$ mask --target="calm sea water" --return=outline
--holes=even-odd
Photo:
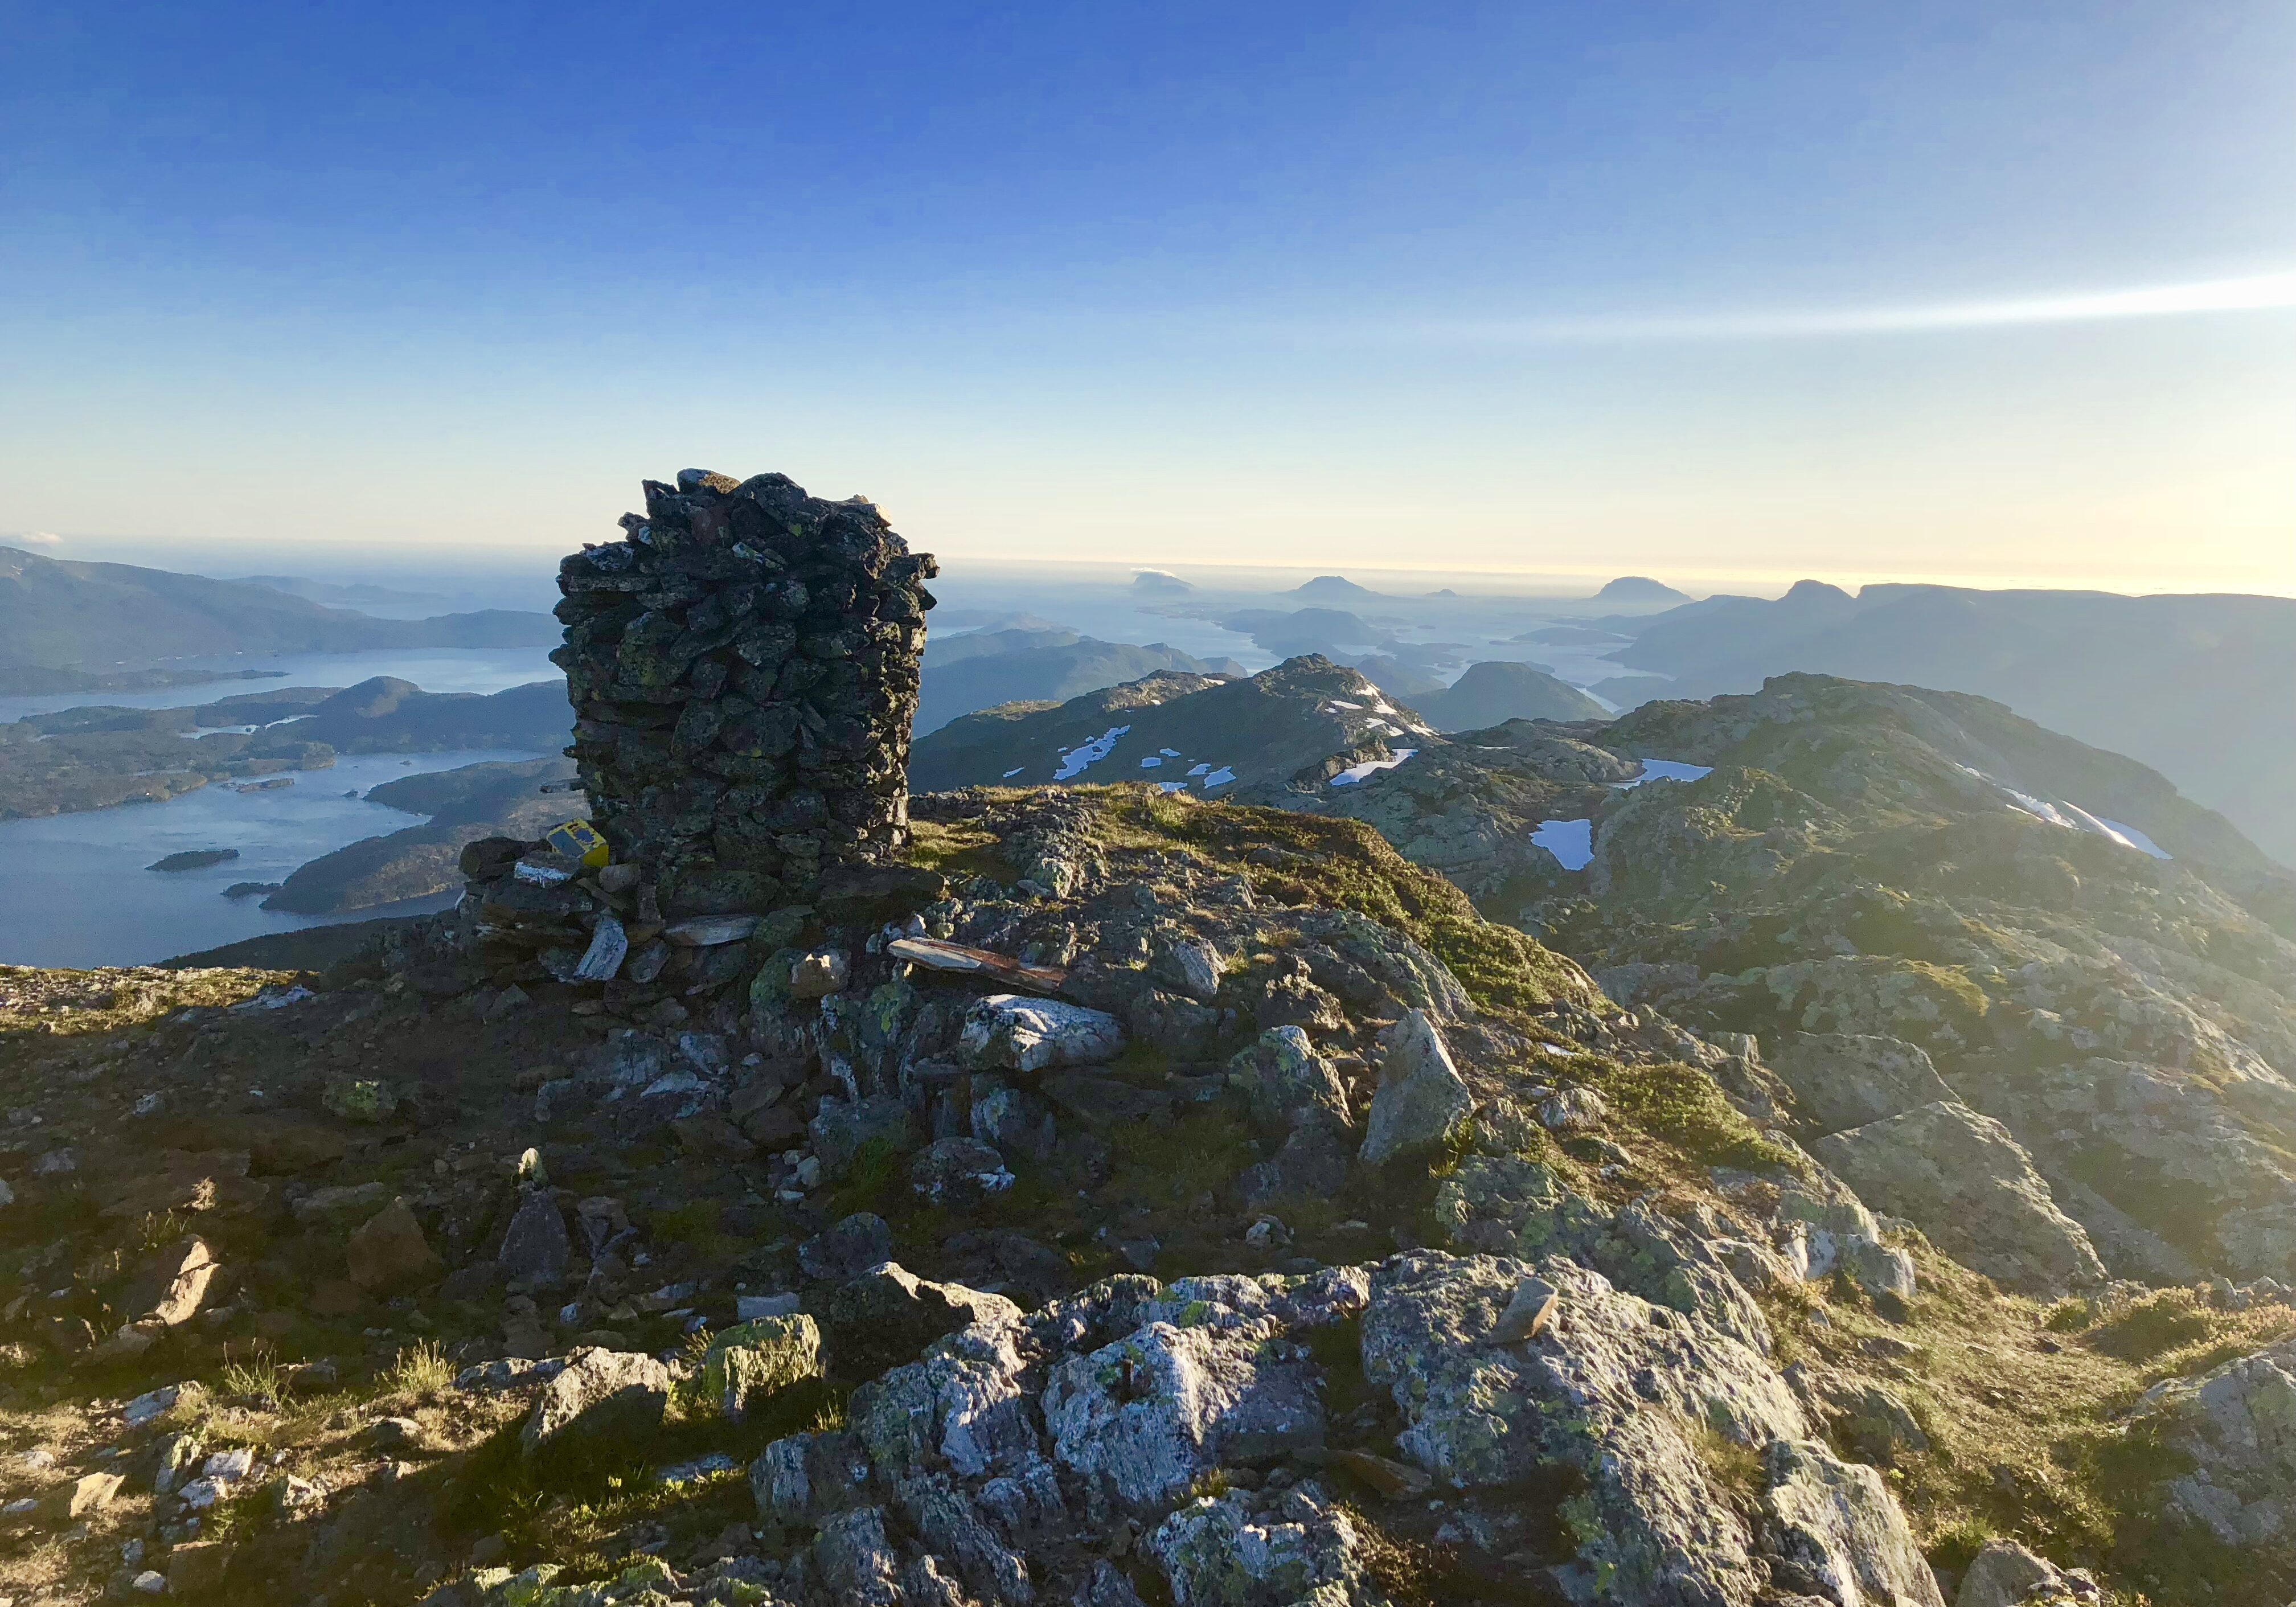
[[[258,898],[226,899],[222,890],[239,881],[279,881],[307,861],[356,840],[421,824],[422,817],[365,800],[365,791],[390,779],[490,760],[523,760],[539,755],[506,750],[343,756],[332,769],[296,773],[292,787],[244,795],[216,784],[170,800],[36,819],[0,821],[0,963],[69,967],[145,963],[266,933],[447,906],[453,896],[330,918],[263,911]],[[239,849],[241,857],[191,873],[157,873],[144,867],[177,850]]]
[[[209,660],[186,660],[170,667],[285,672],[283,676],[248,680],[226,680],[147,691],[0,697],[0,721],[13,721],[25,715],[91,705],[152,709],[184,707],[287,686],[348,687],[377,676],[395,676],[435,693],[494,693],[508,687],[563,676],[547,659],[547,647],[515,649],[417,649],[338,653],[242,655]]]

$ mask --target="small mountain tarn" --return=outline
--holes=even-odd
[[[18,1290],[0,1309],[2,1594],[479,1606],[1348,1606],[1529,1602],[1631,1607],[1998,1607],[2015,1601],[2279,1607],[2293,1590],[2290,1296],[2289,878],[2151,773],[1966,698],[1792,676],[1752,697],[1444,735],[1353,671],[1309,657],[1245,680],[1160,675],[1047,709],[988,711],[917,744],[917,769],[985,770],[908,798],[906,742],[929,572],[865,506],[692,471],[565,571],[578,756],[611,859],[506,835],[463,846],[464,901],[324,971],[0,972],[0,1258]]]

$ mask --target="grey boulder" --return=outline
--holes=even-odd
[[[546,1190],[529,1191],[507,1229],[496,1259],[505,1279],[538,1288],[556,1288],[564,1283],[574,1250],[557,1202]]]
[[[1956,1097],[1923,1049],[1894,1037],[1852,1034],[1796,1034],[1775,1054],[1772,1069],[1785,1081],[1806,1112],[1826,1132],[1836,1132],[1890,1118],[1931,1103],[1953,1101]]]
[[[1384,1040],[1381,1082],[1371,1106],[1367,1135],[1358,1153],[1366,1163],[1381,1164],[1398,1155],[1438,1147],[1465,1123],[1474,1109],[1472,1096],[1453,1063],[1440,1033],[1424,1011],[1413,1009],[1388,1031]]]
[[[1018,1307],[1006,1298],[953,1283],[922,1280],[890,1260],[866,1270],[833,1291],[824,1304],[823,1319],[832,1360],[840,1375],[864,1379],[910,1360],[935,1340],[977,1322],[1015,1323],[1021,1315]]]
[[[586,1452],[613,1455],[621,1442],[650,1433],[660,1424],[669,1399],[670,1378],[665,1365],[652,1356],[594,1349],[578,1349],[542,1390],[520,1436],[522,1453],[530,1459],[552,1458]]]
[[[1815,1141],[1810,1152],[1871,1205],[1915,1222],[1941,1250],[2018,1291],[2038,1295],[2102,1285],[2105,1272],[2085,1230],[2058,1208],[2027,1153],[2002,1124],[1956,1103],[1938,1103]]]
[[[2013,1607],[2037,1590],[2056,1588],[2063,1577],[2058,1569],[2021,1545],[2011,1540],[1997,1539],[1988,1542],[1972,1560],[1963,1577],[1953,1607]]]
[[[1093,1065],[1113,1060],[1124,1049],[1125,1031],[1118,1018],[1105,1012],[1062,1001],[995,994],[979,1001],[968,1011],[960,1033],[959,1051],[967,1064],[979,1070],[1001,1069],[1033,1072],[1053,1068]]]
[[[1764,1551],[1772,1560],[1773,1580],[1783,1573],[1804,1592],[1848,1607],[1868,1602],[1900,1607],[1943,1607],[1942,1595],[1905,1518],[1877,1471],[1869,1466],[1841,1462],[1820,1442],[1781,1439],[1769,1445],[1766,1459],[1766,1487],[1760,1498]]]
[[[890,1226],[875,1213],[861,1212],[848,1216],[800,1245],[797,1255],[800,1270],[809,1278],[841,1283],[892,1258],[893,1238]]]

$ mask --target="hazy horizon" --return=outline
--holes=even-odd
[[[948,552],[912,536],[912,547],[936,553],[950,579],[1001,573],[1029,575],[1048,585],[1122,586],[1142,571],[1169,573],[1208,593],[1278,594],[1320,576],[1338,575],[1373,590],[1407,597],[1449,586],[1464,594],[1559,602],[1589,599],[1611,580],[1632,575],[1652,579],[1699,599],[1718,594],[1775,599],[1803,580],[1834,586],[1853,594],[1870,586],[1917,585],[1992,591],[2068,590],[2130,596],[2214,594],[2296,596],[2296,572],[2280,586],[2220,586],[2199,578],[2163,575],[2150,585],[2103,578],[2086,583],[2065,576],[1849,571],[1835,568],[1760,570],[1676,568],[1660,572],[1613,567],[1488,569],[1411,568],[1352,563],[1205,562],[1150,558],[1061,558]],[[271,574],[332,583],[406,587],[430,584],[457,606],[549,608],[555,596],[556,559],[596,535],[518,546],[398,545],[386,548],[266,542],[217,543],[144,537],[66,538],[43,533],[0,533],[0,545],[60,560],[118,563],[233,579]],[[404,606],[382,609],[390,615],[410,613]],[[365,612],[356,602],[330,604]]]

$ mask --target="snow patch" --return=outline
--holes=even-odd
[[[1663,779],[1695,782],[1711,774],[1712,767],[1660,759],[1644,759],[1639,761],[1643,767],[1642,774],[1626,782],[1609,783],[1619,790],[1629,790],[1649,780]]]
[[[1142,758],[1139,762],[1139,767],[1144,770],[1160,767],[1163,763],[1163,758],[1157,756],[1149,756]]]
[[[1574,820],[1544,820],[1531,834],[1532,844],[1546,849],[1567,870],[1577,871],[1584,868],[1593,858],[1591,818]]]
[[[1209,774],[1210,767],[1208,763],[1200,763],[1189,768],[1187,775],[1192,777],[1202,777]]]
[[[2128,845],[2159,860],[2167,861],[2173,859],[2173,856],[2162,849],[2148,835],[2140,830],[2126,824],[2103,818],[2100,823]]]
[[[1156,783],[1160,791],[1167,793],[1184,791],[1188,788],[1185,780],[1177,782],[1160,782]]]
[[[1231,767],[1224,767],[1210,772],[1204,779],[1203,784],[1206,789],[1225,785],[1234,781],[1235,775]]]
[[[1129,733],[1131,726],[1128,725],[1111,728],[1099,738],[1071,750],[1062,750],[1062,764],[1052,779],[1057,783],[1072,779],[1111,753],[1119,739]]]
[[[1397,749],[1388,759],[1365,761],[1349,767],[1332,777],[1329,785],[1338,787],[1359,784],[1373,774],[1395,767],[1415,755],[1416,749]]]
[[[1003,779],[1010,779],[1021,774],[1024,767],[1017,767],[1003,774]]]
[[[2047,799],[2021,791],[1970,766],[1956,764],[1956,768],[1995,789],[2012,809],[2063,829],[2099,835],[2161,861],[2173,858],[2141,830],[2095,816],[2076,805]]]

